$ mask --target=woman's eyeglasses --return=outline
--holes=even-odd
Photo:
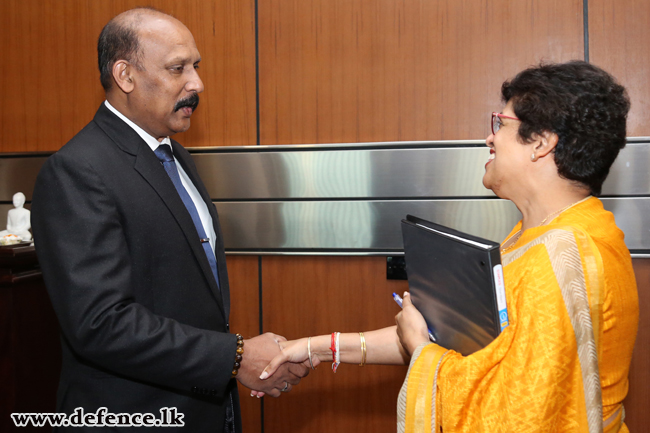
[[[504,115],[500,113],[492,112],[491,123],[492,134],[494,135],[498,132],[502,125],[501,118],[505,118],[515,120],[521,120],[519,118]]]

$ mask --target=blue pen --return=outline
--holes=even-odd
[[[400,308],[404,308],[403,307],[402,299],[398,294],[394,293],[392,295],[395,301],[399,306]],[[436,340],[431,330],[429,328],[428,330],[428,334],[430,341],[435,342],[436,342]]]

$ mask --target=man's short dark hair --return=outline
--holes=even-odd
[[[112,86],[112,69],[115,63],[119,60],[125,60],[132,64],[139,69],[143,68],[141,61],[142,55],[139,43],[139,39],[136,28],[141,21],[142,15],[148,13],[154,13],[165,14],[153,8],[147,7],[141,7],[126,12],[117,16],[107,23],[100,34],[97,45],[98,55],[98,64],[100,72],[100,80],[103,87],[107,92]]]
[[[560,176],[579,183],[589,188],[592,194],[598,195],[613,163],[619,152],[626,145],[626,121],[630,103],[626,90],[607,72],[591,64],[581,61],[573,61],[560,64],[544,64],[524,70],[511,80],[502,84],[502,98],[504,102],[512,101],[514,113],[521,121],[518,133],[523,142],[531,142],[534,134],[541,134],[546,131],[556,133],[559,139],[554,151],[555,162]]]

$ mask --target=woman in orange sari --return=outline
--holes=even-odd
[[[523,217],[501,246],[510,324],[489,346],[466,357],[429,341],[426,324],[405,293],[403,310],[396,318],[397,326],[363,334],[340,334],[339,357],[342,362],[403,363],[410,359],[409,371],[398,400],[398,432],[626,432],[622,402],[627,393],[629,368],[638,324],[638,299],[630,255],[613,217],[596,198],[614,160],[625,143],[629,101],[624,88],[603,70],[584,62],[544,65],[524,70],[502,86],[503,112],[492,114],[492,132],[486,142],[491,151],[482,183],[499,197],[513,201]],[[333,359],[328,335],[282,343],[283,353],[267,367],[267,373],[271,374],[280,363],[309,361],[313,364]]]

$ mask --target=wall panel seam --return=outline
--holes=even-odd
[[[588,8],[589,10],[588,0],[583,0],[583,20],[584,42],[584,60],[589,63],[589,19]]]

